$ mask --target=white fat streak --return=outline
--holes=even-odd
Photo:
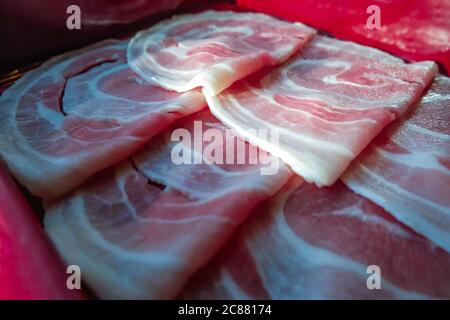
[[[277,181],[282,181],[287,179],[290,174],[288,170],[284,165],[280,164],[279,173],[274,177],[268,178],[259,174],[260,167],[252,170],[238,171],[227,171],[222,167],[215,165],[202,166],[202,168],[206,168],[216,177],[215,180],[219,180],[223,182],[220,189],[214,189],[214,192],[210,189],[203,190],[192,186],[189,182],[187,184],[184,179],[191,179],[191,176],[183,177],[179,176],[175,177],[152,167],[151,164],[154,159],[146,159],[138,164],[143,171],[146,177],[151,180],[165,185],[170,187],[194,198],[198,205],[209,203],[214,198],[221,198],[231,193],[248,191],[255,192],[259,191],[269,195],[274,194],[273,185],[278,185]],[[191,153],[197,158],[202,160],[202,163],[206,163],[201,153],[197,150],[191,148]],[[221,218],[226,222],[230,222],[229,219]],[[166,148],[171,148],[172,144],[168,144]],[[161,154],[167,153],[162,150]]]
[[[406,239],[411,239],[412,237],[411,233],[408,232],[397,224],[391,222],[376,215],[372,215],[366,214],[362,211],[361,205],[364,200],[360,199],[360,203],[356,203],[349,207],[344,208],[339,210],[335,210],[327,214],[323,214],[324,216],[329,214],[334,215],[340,216],[344,216],[356,218],[360,220],[365,223],[369,223],[376,224],[382,226],[387,229],[390,233]]]
[[[230,84],[229,81],[223,81],[227,76],[231,76],[235,70],[230,67],[224,68],[223,63],[211,65],[203,71],[200,69],[195,69],[187,71],[178,69],[167,72],[166,71],[172,69],[167,69],[159,65],[151,55],[145,56],[146,57],[141,56],[131,61],[129,57],[129,64],[132,69],[141,76],[148,81],[155,82],[168,89],[183,93],[199,87],[202,87],[211,94],[216,95]],[[173,76],[167,76],[172,72]],[[219,76],[221,74],[224,76]]]
[[[364,55],[364,57],[379,59],[382,59],[383,62],[395,63],[399,63],[404,64],[403,60],[378,49],[366,46],[360,45],[354,42],[348,41],[339,40],[331,38],[325,36],[317,35],[315,40],[314,45],[315,46],[330,50],[341,52],[345,48],[345,52],[355,54],[353,55],[359,56]]]
[[[442,224],[435,224],[430,221],[419,211],[418,207],[423,206],[424,210],[428,210],[428,215],[431,212],[446,220],[446,225],[450,224],[450,210],[444,206],[422,197],[407,190],[403,189],[381,176],[376,174],[360,162],[355,162],[350,169],[345,172],[342,179],[348,187],[356,193],[361,195],[369,199],[385,209],[397,219],[417,232],[432,240],[435,243],[450,252],[450,239],[448,236],[449,230],[445,228]],[[382,196],[373,190],[371,185],[378,185],[385,190],[389,190]],[[357,175],[364,176],[368,179],[373,180],[370,184],[366,183],[362,184],[357,177]]]
[[[89,95],[96,98],[98,107],[92,104],[92,102],[89,98],[81,103],[77,103],[75,107],[67,112],[71,115],[77,115],[81,117],[86,117],[86,111],[88,111],[90,117],[98,117],[104,119],[117,119],[118,114],[109,108],[109,99],[114,99],[114,101],[122,101],[136,105],[152,105],[152,108],[148,108],[148,113],[152,113],[154,109],[157,109],[159,103],[146,103],[128,99],[124,97],[115,96],[112,94],[106,93],[98,88],[98,81],[107,76],[127,68],[126,65],[117,65],[110,68],[108,71],[100,73],[95,77],[91,78],[87,84],[89,91],[84,94]],[[123,112],[127,110],[122,110],[120,116],[120,121],[123,123],[130,123],[142,117],[142,113],[130,113],[126,116]],[[68,85],[70,85],[71,78],[69,80]],[[89,107],[89,111],[85,109]],[[107,108],[102,108],[102,106]],[[63,104],[64,106],[64,99]]]
[[[379,101],[367,101],[339,93],[335,92],[325,92],[320,89],[314,89],[301,86],[292,80],[287,74],[293,67],[302,65],[304,63],[316,64],[323,63],[323,60],[313,60],[297,59],[292,63],[281,69],[281,75],[282,79],[278,80],[277,83],[271,85],[276,89],[271,90],[271,92],[301,97],[303,99],[310,99],[319,101],[323,101],[337,109],[349,110],[349,103],[343,105],[334,97],[338,97],[353,101],[352,106],[353,109],[362,109],[379,107]]]
[[[62,131],[62,124],[64,123],[65,119],[60,112],[43,105],[42,101],[40,99],[37,103],[37,111],[41,116],[43,118],[53,125],[53,127],[58,128]],[[31,120],[36,122],[36,119]]]
[[[399,187],[398,185],[387,180],[382,176],[378,175],[371,171],[368,167],[364,165],[359,162],[357,162],[359,169],[389,189],[394,190],[406,199],[408,199],[413,202],[418,202],[428,207],[433,210],[441,211],[443,215],[450,215],[450,210],[444,206],[436,203],[426,198],[420,197],[416,194],[414,194],[409,191]],[[348,180],[347,178],[343,180]]]
[[[187,70],[177,69],[176,71],[170,68],[167,68],[157,62],[153,55],[143,52],[139,54],[134,54],[131,48],[143,48],[148,47],[145,42],[146,38],[142,39],[135,39],[132,47],[130,42],[128,54],[128,61],[130,68],[146,80],[156,82],[158,83],[159,77],[163,77],[165,82],[172,86],[176,82],[176,80],[166,76],[172,74],[172,76],[177,75],[179,79],[187,78],[196,74],[198,71],[197,69]],[[163,51],[178,55],[186,56],[182,52],[178,52],[176,48],[167,48]],[[166,86],[164,82],[160,84]],[[144,41],[144,45],[140,43]]]
[[[399,108],[396,104],[398,104],[402,101],[406,101],[409,96],[405,97],[388,97],[384,99],[368,100],[363,97],[358,98],[341,93],[328,91],[324,94],[323,90],[317,89],[313,89],[301,86],[293,81],[287,74],[291,68],[297,67],[306,64],[323,66],[326,65],[333,67],[343,66],[348,64],[348,62],[343,60],[322,60],[300,58],[281,69],[282,80],[278,80],[281,85],[278,89],[285,93],[292,92],[291,94],[304,97],[305,96],[310,97],[319,96],[317,100],[325,101],[329,104],[333,104],[334,107],[348,110],[349,108],[360,110],[367,109],[392,107]],[[385,81],[381,84],[377,85],[366,85],[350,82],[346,82],[342,84],[350,86],[357,87],[373,88],[377,90],[385,90],[385,88],[389,86]],[[388,78],[392,81],[403,83],[405,82],[400,79],[373,74],[370,77]],[[332,82],[334,77],[335,81],[339,81],[332,75],[329,75],[328,78],[322,78],[323,82],[327,79]],[[347,102],[343,106],[337,99],[339,98],[343,99]],[[400,99],[400,102],[396,101]]]
[[[125,205],[133,215],[133,218],[141,223],[149,223],[180,224],[202,221],[219,221],[225,224],[234,225],[234,222],[227,217],[210,214],[211,215],[194,216],[185,218],[177,217],[177,219],[168,219],[149,217],[143,218],[137,215],[136,211],[129,201],[126,195],[125,181],[130,171],[131,172],[135,172],[134,168],[129,164],[123,165],[117,170],[116,179],[117,185],[121,192],[121,203]],[[175,190],[180,190],[182,185],[182,183],[178,184],[178,181],[168,181],[166,177],[168,174],[160,174],[155,171],[144,169],[145,178],[152,180],[152,181],[166,185]],[[204,203],[208,203],[211,199],[211,194],[194,192],[195,195],[200,196],[209,196],[195,202],[198,206]],[[176,207],[191,206],[192,202],[185,204],[176,204]],[[164,191],[170,191],[170,189]]]
[[[99,107],[103,105],[107,108],[96,107],[91,105],[92,101],[87,101],[88,106],[90,107],[89,112],[90,117],[100,117],[103,119],[117,119],[120,115],[120,121],[123,123],[132,123],[146,115],[177,111],[181,111],[192,105],[196,105],[197,99],[201,105],[201,101],[197,98],[200,94],[188,92],[169,100],[150,101],[138,101],[114,95],[114,93],[109,94],[104,92],[98,88],[98,82],[107,76],[128,68],[126,65],[121,64],[112,67],[106,72],[99,73],[96,77],[91,78],[88,84],[89,92],[98,102]],[[110,99],[118,102],[121,101],[136,106],[141,106],[140,112],[133,112],[125,115],[126,109],[122,108],[117,113],[112,109],[108,108]],[[77,109],[83,110],[82,105],[71,110],[70,114],[77,114],[82,117],[85,116],[84,112],[77,112]],[[140,85],[146,85],[143,81]],[[139,85],[139,81],[136,84]],[[136,78],[142,80],[141,78]]]
[[[437,139],[438,139],[442,140],[446,142],[450,142],[450,136],[444,133],[437,132],[423,127],[410,122],[406,122],[404,125],[416,132],[422,135],[431,136]]]
[[[117,168],[116,179],[117,185],[121,193],[120,203],[124,204],[132,214],[133,218],[140,223],[144,223],[175,224],[182,224],[200,221],[205,221],[209,220],[214,221],[218,221],[222,222],[226,224],[233,224],[229,218],[221,216],[213,215],[206,215],[189,217],[183,218],[177,217],[177,219],[168,219],[149,217],[142,218],[137,214],[136,209],[129,201],[127,194],[125,183],[130,171],[131,172],[135,172],[134,168],[129,164],[123,165],[118,169]],[[182,206],[184,205],[177,204],[177,206]]]
[[[378,123],[374,120],[369,118],[355,120],[341,121],[337,122],[328,120],[310,113],[299,108],[290,107],[279,103],[273,99],[273,95],[264,90],[253,90],[249,88],[248,90],[264,100],[269,101],[273,106],[273,108],[289,111],[291,114],[295,113],[299,113],[310,119],[316,119],[324,123],[331,124],[337,127],[342,125],[348,128],[353,125],[356,126],[359,124],[373,124]],[[288,129],[284,127],[274,126],[270,123],[257,117],[245,108],[239,108],[240,102],[230,94],[223,94],[222,99],[228,102],[230,106],[234,106],[234,110],[240,111],[248,117],[252,116],[255,120],[257,119],[267,126],[269,126],[275,130],[276,127],[279,132],[287,134],[286,136],[292,137],[292,134],[295,130]],[[305,134],[296,134],[295,137],[306,142],[310,142],[315,145],[319,142],[324,145],[327,144],[327,150],[334,150],[338,152],[342,152],[345,149],[344,153],[353,152],[344,145],[338,145],[335,143],[326,141],[322,139],[318,139],[312,135],[304,133]],[[310,100],[307,102],[315,104],[319,100],[313,99],[302,98],[300,102]],[[326,109],[334,113],[339,114],[337,111],[332,111],[327,107]],[[233,112],[229,109],[229,113]],[[318,107],[323,109],[323,106]]]
[[[295,99],[302,99],[298,101],[301,102],[315,103],[324,101],[317,98],[311,97],[305,97],[299,92],[295,95],[287,93],[279,93],[274,90],[267,89],[261,90],[256,89],[252,87],[246,83],[242,84],[248,89],[246,90],[261,98],[268,101],[278,109],[282,109],[294,113],[299,113],[304,115],[310,119],[314,118],[322,122],[335,125],[335,126],[344,125],[348,127],[348,125],[355,125],[361,123],[373,124],[377,122],[373,119],[367,118],[355,120],[339,121],[340,122],[331,121],[315,115],[299,108],[295,108],[291,107],[281,104],[274,100],[274,94],[279,94],[289,96]],[[235,105],[239,104],[237,100],[230,94],[224,93],[221,99],[230,100]],[[326,109],[326,111],[330,113],[339,114],[339,112],[330,108],[328,103],[327,106],[319,106],[320,109]]]
[[[428,169],[440,171],[444,174],[450,174],[449,170],[440,163],[439,162],[434,155],[429,152],[422,152],[415,150],[412,152],[404,154],[395,153],[387,151],[386,150],[375,145],[371,146],[373,151],[378,154],[379,157],[382,157],[390,161],[403,165],[407,167],[411,167],[424,169]]]
[[[326,185],[332,183],[329,176],[330,174],[321,163],[323,160],[310,153],[300,151],[282,143],[278,145],[273,144],[269,141],[254,134],[254,130],[250,130],[241,122],[236,114],[230,115],[232,108],[224,108],[219,100],[225,97],[218,98],[204,93],[211,111],[216,117],[232,128],[240,135],[244,137],[260,148],[283,160],[287,164],[297,173],[304,177],[308,181],[313,181],[319,185]],[[301,136],[290,130],[274,126],[269,122],[265,122],[264,126],[271,130],[279,130],[280,136],[284,135],[291,136],[294,134],[296,139],[304,143],[316,146],[320,146],[325,150],[331,150],[341,157],[345,157],[351,159],[355,157],[352,151],[343,146],[316,139],[311,137]],[[242,108],[237,107],[242,117],[246,118],[249,123],[261,123],[261,119],[256,118],[254,114]],[[238,106],[237,101],[233,101],[232,96],[225,96],[226,99]]]
[[[205,44],[203,43],[212,44],[218,44],[221,46],[226,47],[234,51],[234,48],[231,47],[226,43],[218,40],[223,36],[212,37],[214,38],[207,38],[212,34],[217,32],[230,33],[240,33],[239,39],[241,37],[251,36],[254,30],[246,26],[230,26],[218,27],[214,25],[208,27],[210,30],[201,32],[201,37],[197,39],[190,39],[183,41],[179,42],[176,47],[168,47],[161,50],[171,50],[170,52],[176,53],[176,54],[180,53],[185,55],[186,51],[193,49],[198,47],[198,44]],[[177,51],[171,51],[178,49]],[[235,36],[232,37],[235,38]],[[185,49],[183,50],[179,49]]]
[[[357,44],[353,42],[338,40],[321,36],[316,36],[316,43],[318,47],[322,47],[326,49],[337,51],[341,51],[345,50],[346,53],[350,53],[356,56],[354,57],[362,56],[374,60],[375,63],[385,64],[388,69],[390,65],[405,65],[408,69],[412,69],[417,72],[420,71],[425,78],[413,79],[416,81],[411,81],[411,79],[404,79],[404,76],[397,79],[410,83],[415,83],[423,87],[426,86],[431,79],[425,76],[428,71],[431,71],[435,76],[438,72],[437,65],[431,61],[424,61],[407,64],[402,60],[378,49]],[[386,77],[394,80],[396,78],[386,75]],[[334,41],[334,45],[330,43]]]
[[[245,300],[249,300],[252,298],[244,292],[235,281],[231,275],[224,269],[220,267],[220,281],[226,292],[229,292],[230,296],[234,299]]]
[[[165,34],[173,28],[182,24],[191,23],[195,23],[213,18],[216,20],[223,20],[233,18],[229,13],[219,14],[214,14],[211,10],[201,14],[176,16],[176,18],[164,21],[146,30],[137,33],[129,43],[127,54],[130,67],[145,79],[151,81],[158,81],[162,77],[164,82],[160,84],[178,92],[185,92],[200,86],[208,86],[208,77],[207,72],[201,72],[197,69],[189,70],[175,70],[165,67],[158,63],[152,55],[147,52],[147,48],[151,45],[157,45],[164,40]],[[225,31],[230,31],[242,33],[245,36],[253,34],[253,29],[241,26],[232,27],[228,26],[226,27],[213,27],[210,32]],[[183,43],[179,43],[182,45],[175,48],[170,47],[162,50],[170,53],[175,54],[181,59],[186,57],[186,50],[191,47],[183,47]],[[184,80],[185,84],[180,84],[180,75]],[[157,72],[158,76],[153,75]],[[209,91],[215,91],[210,88]],[[198,41],[204,40],[200,38]]]

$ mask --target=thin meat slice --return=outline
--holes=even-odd
[[[381,133],[350,166],[343,176],[343,180],[349,188],[373,201],[388,211],[398,219],[419,233],[427,237],[443,248],[450,252],[450,100],[450,78],[438,75],[427,93],[411,111],[402,118],[400,122],[395,123]]]
[[[86,48],[53,58],[37,69],[29,72],[0,97],[0,154],[16,178],[34,194],[46,198],[53,198],[61,195],[78,185],[94,173],[125,158],[143,145],[153,136],[166,127],[176,119],[199,110],[205,106],[204,98],[200,92],[194,91],[182,94],[164,89],[157,85],[146,82],[129,68],[126,61],[127,41],[108,40]]]
[[[309,182],[313,182],[320,186],[333,184],[348,165],[381,130],[385,126],[407,110],[410,105],[417,99],[436,73],[436,65],[431,62],[409,64],[378,50],[317,35],[307,46],[302,54],[290,60],[284,67],[263,70],[235,84],[217,96],[205,96],[212,113],[229,126],[261,148],[279,157],[295,171]],[[260,137],[256,132],[262,129],[270,131],[277,139]]]
[[[213,146],[227,156],[227,148],[219,138],[220,134],[230,139],[234,136],[227,134],[224,126],[207,109],[181,120],[154,138],[138,153],[118,166],[107,169],[94,176],[86,183],[68,195],[54,202],[46,204],[45,229],[66,263],[80,266],[85,281],[100,298],[171,298],[175,296],[192,273],[209,261],[256,205],[274,194],[292,176],[292,172],[282,162],[275,175],[261,175],[260,170],[265,164],[259,160],[260,153],[245,152],[246,160],[241,164],[207,164],[207,146]],[[181,145],[183,152],[188,152],[196,164],[175,164],[173,155],[179,153]],[[208,129],[214,129],[216,138],[208,142],[196,141],[199,128],[206,133]],[[195,139],[178,141],[179,132],[189,133]],[[244,148],[251,148],[247,143]]]
[[[299,23],[294,24],[281,21],[263,14],[245,13],[240,13],[228,11],[206,11],[202,13],[176,16],[136,34],[130,42],[128,49],[128,60],[130,67],[145,79],[154,80],[167,88],[181,92],[185,92],[197,87],[203,87],[204,91],[211,95],[217,94],[234,82],[266,66],[280,64],[304,46],[315,33],[313,29]]]
[[[192,299],[400,299],[450,298],[450,255],[396,220],[379,206],[354,193],[339,181],[331,187],[319,188],[312,184],[302,183],[296,176],[272,199],[258,207],[229,244],[216,258],[189,281],[180,297]],[[374,269],[380,275],[379,282],[375,278]],[[368,289],[374,286],[379,284],[380,289]]]

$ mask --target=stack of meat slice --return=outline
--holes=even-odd
[[[3,93],[0,99],[0,154],[16,178],[34,194],[46,198],[54,198],[71,190],[94,173],[123,159],[144,145],[146,141],[178,118],[202,109],[206,104],[200,91],[192,91],[182,94],[167,90],[155,84],[146,82],[129,68],[125,58],[128,41],[107,41],[51,59],[40,67],[28,73],[9,89]]]
[[[449,248],[450,202],[448,158],[450,157],[448,124],[450,120],[449,102],[450,94],[450,78],[439,75],[425,96],[404,116],[381,133],[348,168],[342,179],[351,189],[367,198],[355,194],[340,181],[328,188],[318,188],[294,178],[272,199],[255,211],[238,233],[212,262],[193,277],[182,294],[182,298],[236,298],[240,299],[253,298],[265,299],[269,298],[292,299],[298,298],[327,299],[357,298],[361,299],[384,298],[450,298],[450,259]],[[365,283],[370,275],[366,269],[374,265],[381,269],[381,290],[369,290]],[[427,239],[415,232],[423,234]]]
[[[230,164],[208,164],[207,147],[222,151],[224,158],[229,158],[227,143],[242,144],[236,136],[229,134],[225,126],[212,116],[207,109],[179,121],[170,128],[151,140],[142,150],[120,165],[106,170],[94,176],[85,184],[60,200],[48,204],[45,225],[47,231],[61,255],[67,263],[80,266],[84,279],[100,298],[172,298],[177,294],[188,277],[212,257],[257,204],[275,193],[293,174],[282,162],[275,175],[261,175],[261,154],[247,151],[247,163],[256,163],[252,165]],[[183,130],[195,139],[199,125],[202,131],[213,128],[224,139],[204,144],[201,148],[194,148],[195,141],[172,141],[172,132]],[[184,143],[183,151],[191,155],[193,164],[173,164],[173,151],[179,143]]]
[[[82,266],[88,284],[102,297],[170,297],[175,295],[186,278],[213,255],[254,206],[277,191],[293,173],[283,164],[275,176],[261,176],[257,164],[252,166],[231,164],[226,166],[194,165],[175,166],[170,156],[170,129],[164,130],[175,120],[202,109],[205,105],[203,94],[194,88],[184,93],[178,93],[161,87],[155,70],[146,70],[144,79],[129,69],[125,54],[128,42],[111,40],[54,58],[28,74],[2,95],[0,153],[15,177],[33,193],[46,199],[49,213],[46,218],[47,230],[66,262]],[[178,21],[185,23],[169,31],[165,41],[153,44],[144,51],[168,54],[177,48],[192,46],[183,52],[193,58],[185,65],[173,65],[177,79],[187,67],[198,65],[192,71],[217,84],[230,83],[262,67],[282,62],[302,47],[314,34],[314,30],[300,24],[294,25],[262,15],[236,14],[228,12],[209,12],[202,15],[178,18],[154,27],[158,30]],[[198,119],[222,132],[225,128],[206,111]],[[212,31],[199,38],[205,24],[213,22]],[[110,167],[126,158],[139,149],[143,149],[139,154],[115,167]],[[157,185],[147,183],[146,174],[151,180],[167,185],[163,192]],[[80,188],[70,192],[95,173],[108,167],[105,171],[95,175]],[[197,17],[208,17],[201,26],[191,20]],[[196,117],[186,119],[178,126],[187,127]],[[238,155],[233,150],[224,152],[227,159]],[[146,142],[161,131],[161,135],[144,148]],[[146,269],[153,264],[154,275]],[[129,48],[140,38],[139,33]],[[236,36],[240,31],[242,38],[238,40]]]
[[[344,182],[354,191],[373,201],[393,214],[396,218],[450,252],[450,125],[450,78],[438,75],[427,93],[413,109],[400,120],[392,125],[375,139],[373,143],[353,162],[343,177]]]
[[[139,33],[130,41],[108,41],[52,59],[20,80],[0,97],[0,154],[18,180],[35,194],[45,198],[45,229],[64,261],[81,267],[84,280],[100,298],[171,298],[179,294],[189,277],[210,261],[253,210],[253,216],[206,271],[209,276],[188,286],[183,297],[209,297],[310,298],[449,297],[449,254],[391,217],[388,213],[370,201],[356,194],[339,182],[328,188],[318,187],[335,183],[347,167],[383,128],[406,112],[436,75],[436,64],[429,62],[408,64],[383,52],[352,43],[315,35],[316,31],[299,23],[291,24],[260,14],[208,11],[195,15],[177,16]],[[363,196],[377,188],[358,171],[358,164],[364,164],[373,157],[363,155],[345,177],[346,183]],[[426,135],[434,146],[446,143],[447,136],[425,121],[405,130]],[[366,267],[375,264],[382,269],[384,291],[369,291],[366,285]],[[429,107],[431,113],[441,112],[445,118],[445,99],[438,94],[446,80],[439,78],[430,94],[440,103]],[[428,201],[443,200],[429,208],[444,208],[432,214],[436,219],[448,213],[444,196],[418,191]],[[436,151],[429,164],[448,174],[448,153]],[[400,219],[433,240],[442,238],[446,231],[435,239],[409,221],[428,220],[424,211],[419,211],[415,220]],[[423,168],[425,146],[417,145],[418,167]],[[382,195],[376,190],[373,200],[389,211],[398,207],[385,206],[377,201]],[[401,164],[405,157],[395,154],[387,158]],[[398,183],[405,190],[417,176],[413,173],[408,185]],[[419,273],[432,273],[429,278],[418,278]],[[398,210],[393,215],[404,218],[404,211]],[[404,138],[393,149],[404,147]],[[435,232],[437,223],[428,221]]]
[[[154,26],[135,35],[128,48],[128,60],[131,68],[145,79],[156,81],[167,88],[181,92],[185,92],[194,88],[203,87],[203,91],[210,95],[216,95],[236,81],[256,71],[265,66],[278,65],[303,47],[315,35],[315,30],[299,23],[292,24],[278,20],[263,14],[208,11],[198,14],[177,16]]]
[[[198,272],[187,285],[181,297],[192,299],[269,299],[359,299],[450,298],[450,255],[396,220],[384,210],[368,200],[354,193],[339,182],[330,187],[319,188],[311,184],[304,183],[296,176],[273,198],[259,207],[222,252],[204,269]],[[380,290],[373,289],[370,277],[375,269],[378,273]]]
[[[298,174],[320,186],[333,184],[349,164],[385,126],[405,112],[410,105],[417,99],[436,73],[436,65],[431,62],[409,64],[378,50],[347,42],[320,36],[316,36],[303,52],[282,67],[262,71],[234,84],[217,96],[211,96],[205,93],[208,104],[212,111],[220,120],[263,149],[278,156]],[[279,141],[270,141],[254,135],[258,128],[279,132]]]
[[[282,62],[302,47],[314,34],[314,30],[299,24],[295,25],[260,14],[243,14],[210,11],[202,14],[182,16],[156,25],[148,31],[138,33],[128,46],[130,66],[142,74],[143,79],[128,67],[126,56],[127,41],[105,41],[90,47],[53,58],[21,79],[1,96],[0,154],[19,181],[34,194],[49,199],[58,197],[74,188],[94,173],[122,160],[141,147],[153,136],[177,119],[206,107],[203,96],[195,87],[200,84],[211,87],[210,91],[218,91],[217,84],[221,88],[262,67]],[[171,85],[168,76],[185,82],[192,74],[196,80],[185,89],[194,89],[183,93],[168,90],[178,88]],[[162,64],[155,67],[145,68],[142,73],[139,66],[148,66],[147,57]],[[190,59],[173,59],[182,53],[188,55]],[[241,33],[242,39],[237,40],[236,33]],[[209,25],[211,30],[205,31],[205,25]]]

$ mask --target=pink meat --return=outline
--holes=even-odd
[[[217,96],[206,96],[211,111],[223,122],[261,148],[279,157],[297,173],[309,181],[320,185],[331,185],[344,171],[349,164],[385,126],[407,110],[410,105],[417,99],[436,73],[436,65],[431,62],[409,64],[378,50],[317,35],[300,55],[292,59],[281,68],[266,69],[238,82]],[[279,139],[273,142],[255,135],[256,129],[264,129],[278,134]]]
[[[263,14],[245,13],[239,13],[228,11],[207,11],[199,14],[183,15],[173,17],[135,35],[128,46],[128,60],[130,67],[145,79],[155,80],[167,88],[181,92],[185,92],[197,87],[202,87],[205,92],[214,95],[220,92],[236,81],[256,71],[265,66],[279,64],[301,49],[314,35],[314,30],[299,23],[294,24],[281,21]]]
[[[443,248],[450,252],[450,138],[450,78],[438,75],[427,93],[409,113],[381,133],[351,165],[343,176],[344,181],[353,191],[370,199],[388,211],[398,219],[419,233],[427,237]]]
[[[396,220],[376,204],[352,192],[339,181],[331,187],[319,188],[312,184],[302,183],[297,176],[289,182],[276,196],[258,207],[233,239],[219,255],[189,281],[181,296],[190,299],[362,299],[407,299],[450,298],[450,255]],[[369,289],[367,283],[373,284],[367,268],[374,265],[380,268],[380,289]]]
[[[61,195],[78,185],[94,173],[125,158],[176,119],[199,110],[206,105],[200,92],[193,91],[183,94],[165,90],[157,85],[146,82],[132,71],[127,65],[125,57],[127,42],[109,40],[86,48],[53,58],[37,69],[28,73],[0,97],[0,135],[0,154],[18,180],[34,194],[47,198],[53,198]]]
[[[184,129],[194,135],[196,122],[204,129],[213,128],[224,135],[226,128],[206,110],[181,120],[165,131],[152,139],[144,148],[131,158],[119,165],[100,172],[83,185],[65,197],[46,205],[45,227],[48,234],[66,263],[80,265],[84,279],[100,298],[170,298],[176,295],[190,275],[209,261],[256,205],[272,195],[292,176],[292,172],[281,163],[278,171],[273,175],[261,175],[262,161],[252,165],[251,159],[260,156],[248,152],[244,164],[174,164],[172,154],[180,142],[172,140],[171,135],[175,130]],[[191,150],[194,159],[208,159],[194,143],[182,150]],[[217,139],[212,144],[227,155],[228,149]],[[206,148],[211,143],[200,142]],[[226,140],[234,136],[225,134]]]

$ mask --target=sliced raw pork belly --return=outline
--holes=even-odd
[[[130,42],[128,49],[128,60],[130,67],[145,79],[154,80],[166,87],[181,92],[185,92],[197,87],[203,87],[204,91],[211,95],[215,95],[236,81],[266,66],[280,64],[304,46],[315,34],[315,30],[299,23],[294,24],[281,21],[263,14],[245,13],[239,13],[228,11],[207,11],[199,14],[183,15],[173,17],[137,34]]]
[[[205,106],[203,95],[198,91],[180,94],[146,82],[129,68],[126,61],[127,41],[109,40],[86,48],[53,58],[37,69],[28,73],[0,97],[0,153],[17,179],[34,194],[47,198],[53,198],[63,194],[81,183],[94,173],[125,158],[140,147],[153,136],[178,118],[199,110]]]
[[[437,76],[430,89],[413,110],[381,133],[350,166],[343,176],[344,182],[354,191],[373,201],[388,211],[399,220],[430,239],[450,252],[450,78],[443,76]]]
[[[78,189],[53,203],[48,204],[44,227],[66,263],[80,265],[85,280],[100,298],[170,298],[175,296],[191,274],[206,263],[218,250],[257,204],[273,195],[293,174],[281,161],[277,175],[261,175],[262,162],[250,164],[256,155],[247,151],[247,164],[174,164],[173,156],[181,142],[171,140],[175,129],[185,129],[193,136],[196,124],[204,130],[213,128],[223,134],[225,128],[207,109],[181,120],[151,140],[139,153],[120,165],[100,172]],[[183,152],[191,151],[193,159],[198,162],[208,160],[197,146],[191,148],[185,139]],[[212,145],[219,149],[223,146],[220,138],[211,143],[199,142],[205,149]],[[224,156],[228,155],[225,147]]]
[[[302,183],[296,176],[272,199],[258,207],[233,239],[216,258],[189,281],[181,297],[193,299],[249,299],[363,299],[450,298],[450,255],[396,220],[380,207],[351,191],[340,180],[331,187],[318,188],[313,184]],[[368,288],[378,284],[373,270],[380,271],[380,290]]]
[[[348,165],[381,130],[385,126],[407,110],[410,104],[414,102],[436,73],[436,65],[431,62],[409,64],[378,50],[317,35],[300,55],[294,58],[282,68],[276,68],[263,70],[235,84],[217,96],[205,96],[214,115],[259,147],[279,157],[295,171],[309,182],[313,182],[320,186],[333,184]],[[255,134],[256,129],[269,129],[273,136],[278,135],[279,139],[267,139]]]

